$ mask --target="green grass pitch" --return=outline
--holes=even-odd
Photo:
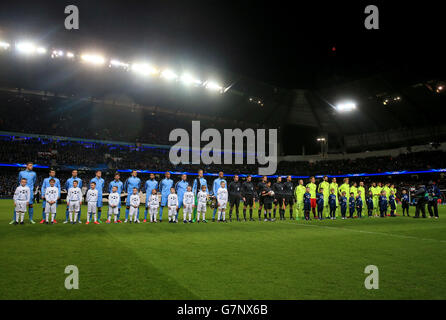
[[[446,207],[440,206],[440,219],[416,219],[404,217],[324,221],[243,222],[196,224],[170,224],[68,225],[60,223],[55,225],[26,224],[17,226],[7,224],[12,219],[12,200],[0,200],[0,299],[446,299]],[[76,265],[79,269],[79,290],[67,290],[64,286],[65,277],[64,270],[67,265]],[[364,286],[366,265],[376,265],[379,269],[379,290],[367,290]],[[65,205],[58,205],[58,222],[65,218]],[[34,216],[37,222],[41,217],[41,205],[36,205]],[[85,220],[86,206],[82,213]],[[208,218],[212,214],[208,208]],[[412,217],[415,210],[411,207]]]

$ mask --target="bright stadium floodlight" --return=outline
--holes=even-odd
[[[113,67],[120,68],[128,69],[129,68],[129,64],[127,63],[122,62],[116,59],[114,59],[110,60],[110,62],[109,67]]]
[[[36,47],[36,52],[39,54],[44,54],[48,51],[46,49],[42,47],[38,47],[37,49]]]
[[[2,41],[0,41],[0,48],[6,50],[10,47],[10,44],[6,42]]]
[[[16,48],[18,52],[25,54],[32,54],[36,52],[36,48],[34,44],[30,42],[21,42],[16,44]]]
[[[349,112],[355,109],[356,109],[356,104],[352,102],[344,102],[336,105],[336,110],[340,112]]]
[[[180,81],[186,85],[192,85],[190,84],[196,85],[200,85],[202,84],[201,80],[197,79],[191,75],[189,74],[183,74],[180,79],[182,80]]]
[[[71,52],[67,52],[66,55],[66,57],[70,59],[74,58],[74,54]]]
[[[321,138],[317,138],[317,141],[320,142],[324,142],[325,140],[325,138],[323,137]]]
[[[51,58],[55,58],[62,57],[64,56],[64,52],[61,50],[53,50],[51,56]]]
[[[80,56],[83,62],[84,60],[84,62],[96,65],[102,65],[105,63],[105,59],[101,56],[98,55],[84,54]]]
[[[131,68],[133,72],[146,76],[149,75],[155,75],[159,72],[158,71],[156,68],[149,64],[145,63],[136,63],[132,64]]]
[[[217,91],[221,93],[223,89],[223,87],[217,83],[213,81],[207,81],[205,84],[205,88],[213,91]]]
[[[161,77],[167,80],[173,80],[178,78],[178,75],[176,73],[169,69],[167,69],[163,71],[162,70]]]

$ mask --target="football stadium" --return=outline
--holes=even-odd
[[[170,16],[160,4],[153,7],[152,17],[160,29],[143,29],[137,8],[123,8],[116,3],[105,15],[123,13],[130,26],[116,34],[115,29],[95,24],[97,6],[79,1],[80,23],[79,33],[63,29],[64,19],[74,10],[63,13],[64,4],[49,10],[46,17],[20,16],[14,9],[0,24],[0,205],[0,300],[419,300],[444,300],[446,296],[446,177],[446,120],[444,115],[446,75],[427,46],[423,55],[417,49],[397,60],[399,43],[389,44],[398,30],[380,29],[379,38],[357,30],[368,37],[355,43],[361,50],[351,52],[352,44],[338,36],[301,38],[301,43],[287,44],[293,48],[318,43],[300,55],[283,54],[281,63],[271,51],[250,61],[250,52],[241,60],[246,70],[216,54],[207,29],[202,31],[192,20],[197,17],[187,10]],[[175,20],[183,29],[193,25],[202,42],[200,50],[186,46]],[[231,46],[231,36],[241,25],[233,8],[234,24],[222,37],[224,46]],[[371,60],[365,43],[385,45],[387,49]],[[258,51],[267,51],[285,38],[261,44]],[[260,13],[259,9],[240,7],[241,12]],[[117,37],[132,33],[130,38],[120,44]],[[260,44],[268,34],[249,39]],[[52,31],[37,27],[40,18]],[[348,18],[339,29],[340,34],[348,29]],[[361,6],[357,17],[368,17]],[[141,30],[141,42],[135,41],[137,30]],[[248,64],[263,70],[249,72]],[[16,17],[30,18],[17,25]],[[285,24],[270,31],[287,30]],[[204,30],[210,21],[200,19]],[[154,39],[142,35],[164,34]],[[234,46],[240,45],[244,41],[234,39]],[[232,47],[227,55],[238,52]],[[182,47],[182,55],[173,51]]]

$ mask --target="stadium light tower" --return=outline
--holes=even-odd
[[[352,102],[340,102],[342,103],[338,103],[335,107],[337,111],[342,112],[349,112],[356,109],[356,104]]]
[[[81,56],[81,60],[87,63],[89,63],[95,65],[102,65],[105,63],[105,59],[102,56],[89,54],[82,54]]]
[[[0,48],[6,50],[10,47],[10,44],[6,42],[2,41],[0,41]]]
[[[326,156],[327,152],[327,139],[324,137],[318,137],[317,140],[321,145],[321,156],[324,157]]]
[[[33,54],[37,53],[40,54],[45,54],[46,53],[46,49],[44,47],[36,46],[31,42],[20,42],[16,44],[16,49],[19,53],[26,54]]]

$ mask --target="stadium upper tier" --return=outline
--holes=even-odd
[[[112,171],[119,170],[134,169],[156,171],[196,172],[200,168],[209,173],[215,173],[221,171],[233,174],[254,174],[258,172],[257,165],[199,165],[185,164],[173,165],[169,160],[168,154],[169,150],[167,146],[161,147],[119,143],[82,141],[58,137],[42,136],[38,137],[20,136],[3,133],[0,137],[0,163],[6,164],[23,163],[30,160],[39,165],[67,170],[75,168],[89,170],[99,169]],[[442,151],[427,151],[402,154],[395,157],[388,156],[372,157],[358,159],[319,161],[281,161],[278,165],[277,174],[306,176],[326,174],[333,175],[339,175],[355,173],[375,173],[408,170],[424,170],[446,168],[446,153]]]

